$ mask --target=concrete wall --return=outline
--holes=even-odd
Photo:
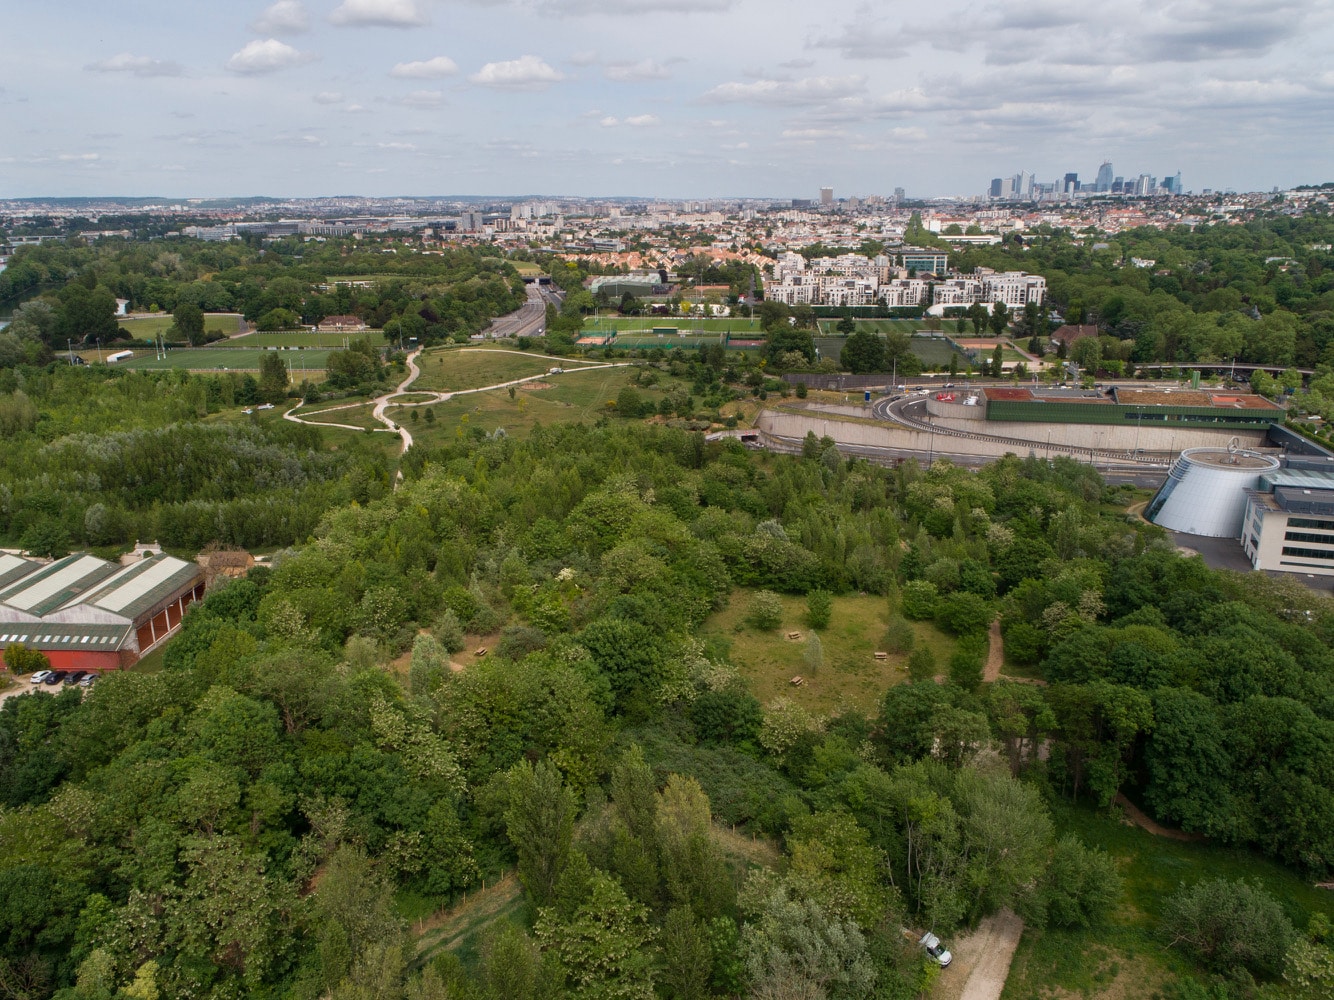
[[[934,416],[941,418],[948,418],[961,421],[984,421],[986,416],[986,403],[980,397],[975,405],[966,405],[961,402],[950,402],[937,400],[934,395],[928,395],[926,402],[926,410]],[[984,431],[984,428],[970,427],[971,431]],[[965,395],[956,393],[956,400],[961,400]]]
[[[1035,447],[1045,447],[1049,439],[1052,446],[1069,449],[1129,452],[1139,449],[1147,453],[1178,453],[1186,448],[1205,447],[1224,447],[1235,436],[1243,447],[1257,448],[1266,446],[1266,430],[1246,431],[1183,427],[1133,427],[1110,425],[1026,422],[1022,421],[988,421],[980,425],[972,420],[943,416],[935,421],[940,426],[962,431],[1002,437],[1028,442]]]

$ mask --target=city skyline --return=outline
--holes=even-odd
[[[910,198],[974,195],[1007,164],[1075,164],[1088,181],[1104,158],[1143,170],[1181,171],[1193,190],[1259,190],[1323,181],[1334,152],[1327,109],[1334,81],[1322,58],[1334,34],[1327,4],[1311,0],[1258,9],[1235,2],[1144,5],[1118,13],[1005,3],[978,10],[955,3],[923,13],[880,14],[849,0],[812,9],[788,0],[494,0],[294,0],[197,9],[148,0],[134,16],[80,0],[58,7],[0,2],[14,45],[0,74],[0,102],[9,140],[0,155],[0,197],[78,196],[280,197],[541,191],[579,196],[818,198],[821,186],[841,197],[906,191]]]

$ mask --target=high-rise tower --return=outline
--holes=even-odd
[[[1095,190],[1099,192],[1110,192],[1113,182],[1113,169],[1111,161],[1104,161],[1099,168],[1095,184]]]

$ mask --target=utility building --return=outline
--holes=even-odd
[[[204,596],[204,578],[197,565],[160,553],[124,567],[87,554],[75,554],[50,563],[41,563],[6,554],[0,556],[0,650],[16,643],[44,652],[55,668],[105,671],[127,667],[161,644],[179,628],[186,607]]]

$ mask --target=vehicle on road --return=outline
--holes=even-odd
[[[932,960],[939,964],[941,968],[948,967],[952,961],[952,954],[933,933],[927,932],[920,939],[918,943]]]
[[[43,684],[51,674],[54,672],[50,670],[40,670],[31,675],[30,682],[31,684],[36,685]]]

